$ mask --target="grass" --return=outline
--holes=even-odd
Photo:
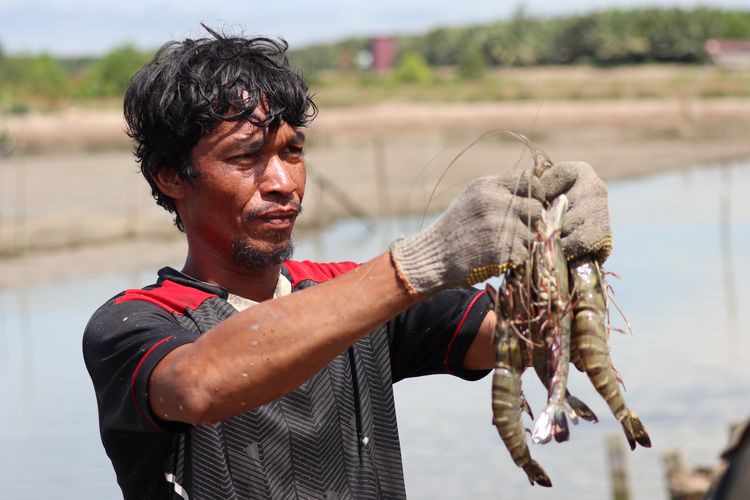
[[[317,76],[312,87],[318,103],[324,106],[349,106],[391,101],[430,102],[464,102],[542,99],[576,99],[667,98],[677,96],[685,98],[750,97],[750,69],[727,71],[712,66],[650,65],[601,68],[586,66],[571,66],[497,69],[490,71],[480,80],[468,81],[459,79],[454,68],[444,68],[435,72],[429,84],[404,84],[397,82],[393,74],[367,75],[351,72],[328,72]]]
[[[731,71],[707,65],[650,64],[603,68],[584,65],[494,69],[487,71],[481,79],[461,80],[455,68],[448,67],[433,69],[429,83],[420,84],[399,82],[393,73],[374,74],[351,71],[328,71],[313,75],[308,79],[317,104],[324,107],[371,105],[383,102],[409,102],[442,103],[520,101],[527,100],[598,100],[678,98],[689,99],[732,97],[750,97],[750,68]],[[53,112],[71,108],[102,110],[121,110],[122,98],[78,98],[71,100],[53,100],[32,96],[10,99],[10,94],[2,94],[0,98],[0,115],[25,114],[32,111]]]

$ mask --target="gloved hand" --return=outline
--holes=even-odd
[[[564,253],[569,262],[590,254],[602,264],[612,251],[611,225],[607,197],[607,187],[588,163],[577,161],[569,161],[555,164],[542,172],[540,178],[547,201],[551,203],[559,194],[565,194],[568,199],[568,207],[562,221],[561,239]]]
[[[535,238],[534,227],[541,214],[544,191],[538,178],[532,176],[530,184],[528,172],[513,171],[499,176],[482,177],[472,182],[449,206],[437,221],[429,227],[413,236],[394,242],[391,246],[391,256],[400,277],[412,295],[426,297],[446,288],[466,287],[497,275],[510,266],[522,264],[527,258],[529,243]]]

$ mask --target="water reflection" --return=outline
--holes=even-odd
[[[7,338],[6,327],[6,319],[9,313],[6,310],[6,295],[1,293],[0,294],[0,366],[7,364],[7,344],[6,336]]]
[[[21,358],[23,361],[23,382],[24,404],[27,413],[31,413],[34,396],[33,373],[34,375],[32,340],[32,317],[29,305],[29,292],[28,288],[22,288],[19,292],[19,312],[21,344]]]
[[[750,370],[742,355],[750,346],[740,332],[748,323],[748,313],[737,308],[749,294],[747,283],[734,277],[747,267],[750,254],[750,199],[742,195],[750,185],[750,164],[745,163],[681,171],[609,185],[616,248],[606,267],[623,277],[611,280],[618,301],[634,325],[633,336],[612,334],[613,358],[627,385],[626,400],[641,415],[653,439],[654,449],[628,453],[632,498],[655,499],[667,497],[660,457],[669,450],[681,449],[689,465],[715,463],[730,421],[750,414],[750,406],[736,396],[744,392]],[[607,433],[623,434],[608,410],[582,374],[573,375],[572,390],[594,408],[602,420],[597,426],[583,423],[572,430],[572,441],[561,445],[533,446],[531,451],[553,478],[554,489],[530,488],[522,472],[512,464],[489,420],[489,379],[471,385],[447,378],[435,377],[401,382],[396,388],[409,498],[608,498],[609,490],[604,444]],[[299,256],[319,259],[370,258],[383,248],[364,232],[343,223],[322,235],[315,248],[299,245]],[[538,409],[544,398],[543,388],[531,377],[523,379],[529,400]],[[398,219],[398,231],[409,235],[419,224],[419,217]],[[616,314],[612,321],[623,324]]]
[[[726,426],[730,421],[750,414],[750,405],[738,395],[746,393],[750,367],[745,355],[750,347],[746,332],[750,313],[737,305],[750,300],[750,285],[742,277],[750,262],[750,196],[750,163],[695,169],[609,185],[616,248],[606,267],[623,277],[613,281],[618,301],[634,325],[634,335],[612,335],[614,361],[627,383],[626,401],[643,417],[655,447],[626,455],[633,499],[666,499],[660,455],[669,450],[680,448],[689,464],[713,463],[726,438]],[[119,290],[152,282],[156,269],[145,269],[17,290],[0,291],[0,398],[6,403],[0,416],[0,498],[120,498],[113,473],[99,441],[94,395],[79,352],[82,329],[95,308]],[[529,486],[524,474],[513,465],[490,421],[490,379],[471,384],[448,377],[429,377],[400,383],[395,387],[408,493],[412,499],[433,498],[601,499],[609,497],[605,436],[622,431],[583,375],[574,373],[570,389],[589,404],[602,419],[597,425],[583,423],[573,429],[570,443],[532,446],[532,454],[546,468],[555,486],[550,490]],[[322,260],[365,260],[378,254],[395,236],[416,232],[422,219],[418,217],[381,221],[372,231],[355,221],[339,222],[317,237],[297,241],[297,258]],[[523,377],[530,404],[538,411],[545,391],[533,377]]]
[[[726,310],[728,321],[728,335],[729,339],[728,346],[732,362],[736,361],[732,355],[736,352],[739,325],[738,324],[736,294],[736,287],[734,279],[734,271],[732,255],[731,218],[731,212],[732,172],[730,166],[722,166],[721,171],[721,184],[719,206],[719,223],[721,258],[724,283]]]

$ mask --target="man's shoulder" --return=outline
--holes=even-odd
[[[157,284],[139,289],[129,289],[122,292],[109,302],[116,305],[134,301],[139,301],[152,304],[172,314],[184,314],[188,310],[196,310],[208,299],[219,296],[219,294],[166,279],[160,280]]]
[[[196,311],[210,299],[217,297],[224,299],[225,291],[221,288],[197,282],[169,268],[165,268],[159,271],[159,277],[156,283],[139,288],[127,289],[116,294],[100,306],[92,315],[86,327],[85,336],[91,332],[103,329],[111,330],[114,324],[121,326],[129,326],[117,324],[121,321],[125,323],[136,317],[141,321],[151,319],[162,320],[186,315],[190,311]]]
[[[303,282],[321,283],[327,281],[351,270],[359,266],[358,263],[348,261],[323,263],[311,261],[298,261],[288,260],[283,263],[284,270],[294,289]]]
[[[160,270],[157,283],[140,288],[127,289],[110,298],[94,312],[85,327],[83,334],[84,359],[99,359],[107,353],[115,352],[128,345],[139,343],[144,345],[177,335],[179,342],[187,338],[194,340],[194,334],[198,335],[199,326],[191,327],[196,320],[221,318],[230,313],[231,307],[225,300],[223,289],[199,282],[194,287],[189,277],[180,277],[178,272],[171,270]]]

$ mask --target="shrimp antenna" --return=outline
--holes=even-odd
[[[553,163],[548,155],[542,150],[536,147],[526,135],[508,130],[504,130],[505,133],[525,144],[532,154],[534,163],[534,175],[539,176],[547,169],[551,167]]]
[[[430,165],[449,148],[446,146],[433,156],[420,170],[412,182],[406,195],[406,205],[409,206],[409,201],[413,191],[416,186],[419,179],[425,172]],[[424,215],[423,217],[422,223],[424,220]]]
[[[605,286],[606,294],[608,303],[610,302],[614,305],[623,321],[624,321],[627,328],[627,332],[631,335],[633,335],[633,329],[631,324],[624,312],[615,299],[615,295],[614,290],[610,284],[606,282],[605,276],[611,275],[619,279],[623,279],[618,275],[610,271],[604,271],[597,262],[597,269],[599,269],[601,278]],[[625,333],[622,329],[614,328],[609,329]],[[608,310],[608,316],[609,314],[609,308]]]
[[[463,154],[479,142],[489,137],[500,135],[500,130],[495,129],[484,133],[475,139],[458,153],[443,170],[436,182],[425,206],[420,224],[420,228],[424,226],[424,221],[430,205],[442,180],[450,169]]]

